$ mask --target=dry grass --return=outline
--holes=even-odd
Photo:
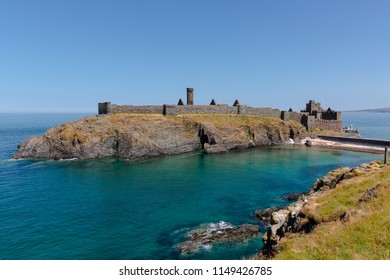
[[[343,182],[334,189],[326,192],[315,200],[306,214],[314,216],[317,220],[322,221],[311,234],[294,236],[285,240],[282,245],[282,249],[276,258],[281,259],[390,259],[390,165],[381,169]],[[376,197],[364,202],[360,201],[363,195],[371,187],[375,187]],[[348,217],[343,219],[340,217]]]

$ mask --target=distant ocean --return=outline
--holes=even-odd
[[[390,140],[390,113],[384,113],[362,112],[342,112],[343,124],[343,128],[351,125],[358,130],[363,138],[370,138],[379,139]]]
[[[174,244],[184,241],[187,232],[201,225],[223,221],[238,225],[244,223],[259,223],[254,216],[254,210],[286,204],[280,197],[286,193],[307,191],[316,179],[332,169],[344,166],[353,166],[382,157],[380,155],[343,151],[305,148],[279,147],[259,148],[216,155],[208,155],[198,152],[171,157],[141,160],[122,160],[112,159],[67,161],[23,160],[16,161],[11,159],[18,143],[33,135],[41,135],[51,127],[89,114],[0,114],[0,259],[238,259],[252,256],[262,247],[261,237],[242,242],[219,244],[195,254],[182,256],[175,249]],[[344,126],[353,124],[364,137],[390,139],[390,114],[360,113],[344,113]]]

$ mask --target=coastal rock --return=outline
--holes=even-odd
[[[328,174],[321,178],[316,180],[316,181],[312,188],[313,191],[317,191],[321,189],[332,189],[342,180],[344,175],[347,173],[349,173],[351,169],[347,167],[343,168],[342,168],[334,170],[328,173]]]
[[[265,118],[254,116],[188,115],[167,117],[162,115],[118,113],[117,114],[92,116],[57,126],[48,130],[44,136],[30,138],[20,144],[17,152],[14,156],[15,159],[28,158],[67,159],[75,158],[82,159],[90,159],[108,157],[114,157],[126,159],[138,158],[155,157],[178,154],[205,149],[207,153],[213,153],[222,152],[234,149],[244,149],[256,146],[282,144],[284,140],[289,135],[291,130],[295,131],[295,135],[301,135],[302,125],[292,122],[285,122],[279,119]]]
[[[44,141],[43,137],[38,137],[34,136],[29,138],[25,141],[18,145],[18,157],[21,158],[27,158],[25,157],[34,158],[45,158],[50,152],[50,146],[48,142]]]
[[[285,209],[276,211],[271,214],[271,225],[263,236],[263,241],[264,245],[262,249],[255,258],[268,259],[273,257],[279,249],[281,239],[289,233],[310,233],[318,224],[323,221],[314,215],[311,209],[316,204],[310,204],[310,199],[316,197],[319,193],[333,189],[342,181],[352,178],[361,174],[366,174],[376,169],[380,168],[381,165],[377,162],[363,164],[354,168],[342,168],[331,171],[321,178],[316,180],[309,192],[299,198],[298,201],[293,203]],[[377,197],[377,191],[379,184],[367,190],[362,196],[359,201],[360,204],[371,201]],[[343,222],[349,221],[353,217],[359,215],[364,217],[364,213],[357,211],[345,211],[339,214],[338,219]]]
[[[219,144],[215,145],[205,144],[204,146],[204,150],[209,154],[213,154],[227,152],[228,150],[229,149],[225,146]]]
[[[245,224],[238,226],[234,226],[228,223],[222,221],[215,224],[214,223],[202,226],[196,229],[191,231],[187,234],[187,238],[189,238],[189,240],[175,245],[176,248],[183,254],[195,253],[201,249],[209,249],[212,244],[222,242],[226,242],[249,239],[259,234],[259,226],[251,224]]]
[[[256,210],[255,212],[255,216],[261,220],[265,225],[267,225],[271,223],[272,214],[280,210],[285,209],[285,207],[277,206],[273,207],[272,207],[260,210]]]
[[[289,193],[285,195],[284,195],[279,199],[284,200],[290,201],[297,200],[299,199],[299,197],[304,193]]]
[[[274,225],[280,225],[284,223],[290,211],[287,209],[283,209],[276,212],[273,212],[271,216],[271,224]]]

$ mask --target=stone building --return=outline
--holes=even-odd
[[[310,100],[306,105],[306,109],[301,111],[302,118],[301,123],[309,130],[314,128],[334,131],[341,132],[342,128],[341,112],[337,112],[329,108],[326,111],[322,108],[320,103],[316,103],[314,100]]]
[[[143,113],[162,114],[166,116],[185,114],[226,114],[251,115],[280,118],[285,121],[292,120],[298,121],[309,130],[317,128],[320,129],[329,130],[337,132],[341,132],[342,127],[341,112],[337,112],[329,108],[325,111],[321,106],[321,104],[311,100],[306,104],[306,108],[300,112],[295,112],[291,109],[287,111],[282,111],[268,107],[253,107],[245,105],[241,105],[237,99],[232,106],[225,104],[217,104],[213,98],[210,105],[194,105],[194,88],[187,88],[187,101],[185,106],[181,97],[177,105],[166,105],[168,104],[154,106],[154,105],[141,106],[125,105],[117,105],[110,102],[98,103],[98,110],[99,114],[109,114],[126,112],[129,113]]]

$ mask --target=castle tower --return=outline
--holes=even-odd
[[[194,105],[194,89],[192,88],[187,88],[187,105]]]

